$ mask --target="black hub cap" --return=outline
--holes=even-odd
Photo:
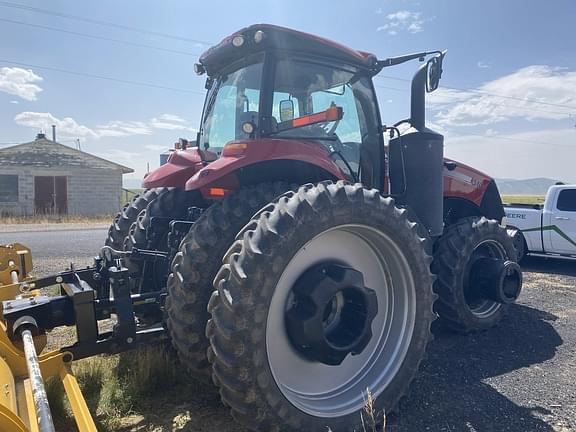
[[[472,267],[471,278],[472,287],[479,292],[483,292],[488,298],[499,303],[506,304],[513,303],[518,297],[520,293],[522,285],[522,272],[518,264],[512,261],[485,257],[477,260]]]
[[[293,345],[303,355],[310,360],[317,361],[330,365],[340,365],[349,353],[353,355],[361,353],[372,337],[371,324],[378,310],[376,293],[365,286],[362,273],[353,269],[335,264],[321,264],[306,271],[297,281],[292,290],[294,299],[286,313],[286,322],[288,334]]]

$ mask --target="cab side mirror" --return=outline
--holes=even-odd
[[[280,122],[288,121],[293,120],[294,116],[294,104],[292,100],[290,99],[286,99],[288,100],[281,100],[279,106]]]
[[[443,53],[431,58],[427,64],[427,72],[426,91],[429,93],[434,91],[438,88],[441,76],[442,76],[442,64],[445,52]]]

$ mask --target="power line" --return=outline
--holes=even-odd
[[[493,102],[482,102],[489,106],[504,107],[520,109],[524,109],[532,111],[540,112],[545,113],[568,116],[572,115],[568,112],[562,112],[546,110],[536,108],[532,107],[524,107],[522,106],[505,104]],[[375,87],[380,88],[397,91],[404,92],[408,92],[408,89],[401,89],[392,87],[382,86],[375,83]],[[457,104],[462,103],[459,101],[449,101],[447,102],[438,102],[438,104],[446,105]]]
[[[549,147],[548,146],[551,144],[538,141],[522,139],[520,138],[513,138],[496,135],[492,135],[488,136],[479,134],[469,133],[464,134],[466,135],[453,136],[453,138],[462,138],[468,136],[474,136],[486,139],[496,139],[526,143],[536,144]]]
[[[206,45],[212,45],[212,43],[206,41],[160,32],[115,23],[69,14],[54,11],[6,1],[0,1],[0,6],[5,7],[23,10],[55,16],[67,19],[85,22],[124,30],[138,33],[151,35],[159,37],[188,42],[198,43]]]
[[[181,92],[204,95],[205,93],[203,92],[187,89],[178,88],[155,84],[135,81],[117,78],[82,72],[46,66],[32,64],[2,59],[0,59],[0,63],[3,63],[40,69],[48,70],[63,73],[80,76],[90,77],[91,78],[112,81],[114,82],[152,88]]]
[[[99,40],[123,44],[138,47],[152,49],[166,52],[191,56],[198,56],[201,54],[153,46],[150,45],[127,41],[84,33],[67,30],[53,27],[13,20],[2,18],[0,18],[0,21],[18,25],[21,25],[46,30],[79,36]]]
[[[493,96],[503,98],[533,103],[564,108],[574,110],[576,110],[576,106],[539,101],[540,100],[529,98],[524,98],[506,95],[499,94],[476,89],[462,88],[444,85],[441,87],[453,90],[469,92]],[[411,80],[403,78],[391,76],[382,75],[378,75],[377,78],[386,79],[397,80],[395,81],[411,82]]]
[[[12,8],[50,15],[105,26],[166,38],[209,45],[214,44],[212,42],[159,32],[144,29],[110,22],[83,17],[75,15],[62,13],[21,4],[4,1],[0,1],[0,6],[5,7]],[[140,44],[119,40],[81,33],[68,31],[39,25],[2,19],[0,19],[2,21],[25,25],[73,34],[81,36],[121,43],[165,51],[188,55],[200,55],[198,54],[161,48],[148,45]],[[494,93],[476,89],[464,88],[443,85],[442,87],[453,90],[470,92],[521,101],[576,110],[575,106],[540,101],[535,99],[518,97]],[[408,79],[390,76],[380,75],[376,77],[408,82],[412,81]],[[389,88],[395,90],[401,90],[399,89]]]

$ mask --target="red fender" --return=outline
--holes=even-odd
[[[186,183],[186,190],[197,190],[212,186],[228,189],[234,189],[238,187],[238,181],[235,174],[239,169],[262,162],[278,160],[291,160],[309,163],[323,169],[338,179],[347,179],[346,175],[330,157],[327,149],[317,143],[306,141],[301,141],[277,139],[261,139],[263,140],[235,141],[227,144],[223,151],[221,158],[198,171]]]
[[[168,187],[179,187],[184,188],[186,183],[192,176],[206,165],[204,161],[211,161],[216,159],[217,155],[207,151],[202,152],[195,147],[185,150],[175,150],[169,157],[167,163],[146,175],[143,181],[143,188]]]

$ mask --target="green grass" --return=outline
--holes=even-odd
[[[182,372],[173,352],[161,346],[153,346],[117,355],[104,355],[85,359],[74,363],[73,370],[99,431],[112,431],[118,429],[122,418],[134,413],[148,398],[171,388],[183,381]],[[64,430],[74,430],[74,424],[71,411],[60,380],[52,379],[47,382],[47,391],[55,422]]]
[[[84,216],[76,215],[42,215],[20,216],[4,214],[0,214],[0,225],[9,224],[49,224],[72,223],[92,224],[109,223],[113,220],[113,215]]]
[[[511,203],[520,204],[540,204],[544,203],[545,197],[544,195],[502,195],[501,197],[503,202],[507,204],[513,204]]]
[[[138,194],[140,194],[146,189],[137,188],[127,189],[123,188],[122,191],[121,199],[121,203],[125,203],[130,202],[133,197]]]

